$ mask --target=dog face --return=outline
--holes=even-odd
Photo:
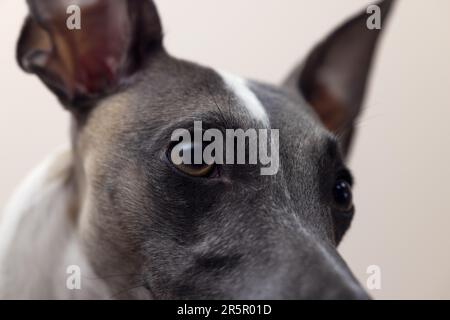
[[[322,42],[280,88],[249,81],[171,57],[162,46],[161,27],[155,7],[150,1],[107,0],[75,1],[81,8],[83,25],[81,30],[68,30],[65,21],[68,1],[29,1],[31,14],[26,22],[18,45],[18,61],[26,71],[36,73],[73,115],[72,135],[74,160],[72,182],[76,190],[76,224],[87,256],[99,276],[104,277],[111,288],[129,288],[121,298],[368,298],[335,249],[350,225],[354,210],[351,195],[352,178],[344,163],[354,129],[353,123],[359,112],[379,30],[367,30],[365,14],[353,18]],[[226,164],[176,165],[170,155],[173,148],[172,133],[178,129],[192,130],[194,121],[202,121],[204,128],[227,129],[279,129],[279,169],[275,175],[261,175],[259,164],[230,165]],[[389,11],[391,0],[379,4],[384,18]]]

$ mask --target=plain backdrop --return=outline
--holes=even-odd
[[[450,105],[450,0],[409,0],[399,2],[385,33],[371,80],[365,111],[359,122],[359,131],[350,164],[356,178],[355,197],[357,212],[353,225],[340,248],[342,254],[362,283],[367,283],[367,266],[376,265],[381,268],[382,289],[370,291],[375,298],[427,298],[450,298]],[[174,55],[256,79],[278,84],[293,66],[311,49],[312,45],[349,16],[366,7],[369,2],[361,0],[191,0],[161,0],[157,2],[164,25],[166,46]],[[0,206],[3,206],[17,184],[46,154],[68,140],[68,116],[53,97],[35,77],[26,75],[19,70],[14,59],[15,43],[26,12],[25,0],[0,0],[0,7],[0,93],[1,102],[0,113]]]

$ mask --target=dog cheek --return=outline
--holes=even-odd
[[[354,215],[354,211],[352,210],[351,212],[347,212],[345,213],[339,212],[333,213],[334,231],[334,236],[336,245],[339,245],[347,231],[350,228],[352,220]]]

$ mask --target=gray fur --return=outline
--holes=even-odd
[[[263,104],[269,119],[268,124],[262,124],[250,116],[236,94],[229,89],[220,74],[211,69],[171,57],[155,40],[159,36],[154,36],[148,56],[135,72],[129,70],[116,81],[121,85],[108,87],[106,92],[95,92],[86,97],[63,96],[64,92],[72,92],[54,77],[48,78],[46,73],[36,72],[59,97],[73,114],[72,146],[73,158],[67,175],[75,214],[72,223],[83,257],[110,293],[122,291],[118,298],[192,299],[219,299],[365,299],[369,298],[335,249],[351,222],[353,210],[343,213],[336,209],[332,194],[333,186],[342,171],[347,172],[344,161],[348,145],[316,114],[317,106],[305,97],[300,84],[301,70],[293,73],[287,87],[278,87],[251,81],[247,85]],[[264,126],[280,130],[280,170],[276,176],[260,176],[259,165],[222,165],[219,179],[189,177],[176,171],[166,157],[172,130],[192,127],[194,120],[201,120],[205,126],[218,129],[257,128]],[[344,120],[353,122],[361,107],[360,101],[352,106],[351,117]],[[364,88],[358,85],[357,97],[361,100]],[[31,46],[20,44],[21,52],[25,52]],[[364,61],[371,63],[372,46],[369,55]],[[345,50],[345,43],[339,43],[338,50]],[[364,77],[366,81],[368,67],[364,65]],[[152,24],[152,30],[160,24],[158,20]],[[90,298],[106,298],[100,293]],[[381,6],[390,5],[391,1],[384,1]],[[20,61],[31,56],[19,56]],[[157,20],[157,14],[148,15]]]

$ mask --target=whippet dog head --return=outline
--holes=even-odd
[[[372,60],[382,28],[368,28],[366,11],[352,18],[321,42],[280,87],[244,79],[172,57],[164,50],[161,25],[155,6],[150,0],[52,0],[46,1],[28,0],[30,12],[20,37],[17,54],[20,65],[25,71],[36,74],[72,114],[72,153],[66,184],[71,189],[68,209],[60,215],[67,215],[86,260],[111,293],[124,288],[136,288],[123,293],[122,298],[273,298],[277,299],[316,298],[369,298],[335,250],[351,223],[354,212],[351,193],[352,177],[344,162],[355,130],[354,122],[360,112]],[[277,169],[271,174],[261,174],[262,163],[175,163],[173,156],[173,133],[180,128],[192,133],[194,122],[201,122],[204,130],[213,129],[220,133],[230,129],[280,130],[273,146],[279,154]],[[67,27],[67,7],[74,4],[81,9],[81,29]],[[393,1],[383,1],[378,4],[384,22]],[[183,152],[196,146],[183,145]]]

